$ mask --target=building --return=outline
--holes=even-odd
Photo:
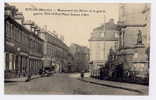
[[[119,21],[117,26],[120,33],[119,36],[119,48],[115,51],[109,53],[109,58],[107,64],[107,69],[109,70],[107,73],[107,75],[111,78],[116,79],[120,79],[129,81],[138,82],[148,83],[149,77],[149,46],[150,18],[150,5],[148,4],[120,4],[119,9]]]
[[[106,23],[92,30],[94,31],[91,34],[91,36],[89,40],[90,56],[90,61],[91,65],[90,70],[93,71],[91,70],[96,70],[105,65],[106,62],[108,58],[109,51],[111,48],[115,50],[118,46],[118,34],[117,25],[115,24],[113,19],[110,19],[109,22]]]
[[[5,78],[26,77],[28,74],[34,75],[32,74],[37,74],[39,69],[42,68],[42,59],[43,53],[42,49],[43,45],[43,40],[39,38],[37,34],[35,34],[36,30],[33,31],[26,28],[24,24],[24,15],[23,17],[22,13],[19,13],[17,8],[8,4],[5,4],[5,22],[4,20],[5,26],[5,30],[4,32],[5,36],[5,40],[4,44],[5,48]],[[34,26],[32,23],[31,26]]]
[[[73,57],[72,56],[70,52],[69,51],[69,47],[60,39],[54,34],[56,33],[48,32],[45,30],[43,30],[40,34],[40,39],[41,37],[44,41],[43,60],[43,65],[44,67],[49,66],[56,66],[56,72],[66,72],[71,68],[68,68],[69,66],[70,63],[71,65]]]
[[[146,52],[147,50],[150,46],[150,4],[146,3],[142,4],[122,4],[120,5],[119,16],[119,22],[121,22],[128,27],[123,28],[124,32],[124,37],[122,37],[123,43],[124,41],[123,49],[130,49],[134,48],[135,49],[139,49],[140,51],[134,53],[133,55],[136,57],[142,56],[137,54],[139,54],[139,52],[143,52],[141,54],[145,56],[149,56],[148,55]],[[144,59],[144,62],[148,63],[148,59]],[[139,59],[142,60],[142,58],[138,58],[137,62]],[[147,64],[144,65],[146,65],[145,67],[147,67]],[[141,60],[140,64],[142,62]],[[146,58],[148,57],[143,57]],[[146,69],[148,68],[144,68]],[[141,68],[140,69],[141,71]]]
[[[33,22],[29,20],[25,20],[23,15],[20,11],[19,13],[18,10],[15,6],[12,6],[6,3],[5,6],[5,33],[5,78],[25,77],[29,75],[34,75],[38,74],[39,70],[43,68],[44,67],[50,67],[55,66],[55,71],[58,72],[67,72],[71,69],[73,60],[73,57],[69,50],[69,47],[62,41],[64,40],[62,36],[61,35],[61,39],[57,37],[58,36],[53,33],[42,29]]]
[[[142,33],[143,45],[144,43],[145,47],[148,47],[149,45],[150,37],[149,39],[150,27],[150,4],[146,3],[138,4],[140,3],[132,4],[124,4],[124,3],[119,5],[119,22],[125,25],[127,25],[129,26],[122,29],[126,32],[125,33],[124,35],[125,35],[124,39],[127,41],[124,42],[124,46],[127,47],[133,47],[136,43],[137,35],[139,29]],[[141,25],[146,25],[143,27],[141,27]]]
[[[71,44],[70,47],[70,51],[72,54],[74,58],[72,70],[74,72],[88,71],[89,69],[89,49],[87,47],[78,45],[79,44]]]

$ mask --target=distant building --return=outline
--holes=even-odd
[[[49,66],[56,66],[56,72],[61,72],[70,70],[67,68],[69,63],[71,63],[73,58],[69,50],[69,47],[61,40],[55,35],[55,33],[48,32],[43,30],[44,31],[40,31],[40,39],[41,37],[44,41],[43,50],[44,48],[43,52],[43,56],[42,61],[43,59],[43,65],[44,67]]]
[[[75,72],[88,71],[89,65],[89,49],[87,47],[81,46],[77,44],[71,44],[70,47],[70,51],[72,54],[74,58],[74,60],[72,70],[73,71]]]
[[[109,22],[108,22],[104,24],[99,27],[95,28],[91,34],[91,36],[89,40],[90,56],[90,63],[92,64],[91,69],[91,70],[95,70],[105,65],[106,62],[108,58],[109,51],[111,48],[115,50],[117,47],[118,49],[118,34],[117,25],[115,24],[113,19],[110,19]]]

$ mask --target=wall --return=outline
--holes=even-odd
[[[125,39],[125,46],[132,46],[136,43],[138,30],[141,30],[142,31],[143,41],[144,45],[145,43],[145,47],[148,47],[149,45],[149,41],[150,37],[149,39],[150,31],[150,4],[146,3],[141,3],[143,4],[122,4],[120,5],[119,16],[119,21],[123,21],[125,23],[123,24],[130,25],[141,25],[146,24],[146,26],[144,27],[127,27],[125,31],[126,34]]]
[[[108,59],[109,52],[110,48],[115,49],[115,45],[116,43],[115,42],[117,41],[90,41],[90,61],[94,61],[93,62],[96,67],[98,67],[97,64],[99,64],[104,65],[104,64]]]

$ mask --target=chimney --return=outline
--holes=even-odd
[[[40,34],[40,27],[36,26],[35,30],[35,34],[38,35]]]
[[[39,34],[38,35],[41,39],[46,40],[45,35],[46,32],[45,32],[44,28],[40,28]]]
[[[33,23],[31,20],[27,20],[23,22],[24,27],[31,31],[32,31],[32,27]]]
[[[58,37],[58,35],[54,29],[52,32],[52,33],[57,39]]]
[[[15,17],[16,13],[18,10],[15,6],[11,6],[7,3],[5,3],[5,16],[9,16],[13,18]]]
[[[16,12],[16,13],[15,17],[14,17],[16,21],[20,24],[23,24],[24,20],[24,17],[22,12]]]
[[[64,36],[62,35],[60,35],[60,39],[63,43],[64,41]]]
[[[36,33],[35,32],[36,26],[34,22],[33,23],[31,26],[32,32]]]

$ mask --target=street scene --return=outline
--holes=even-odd
[[[5,26],[4,33],[5,62],[4,79],[4,94],[28,94],[73,95],[149,95],[149,81],[150,49],[150,3],[76,3],[18,3],[14,2],[10,3],[5,3],[4,14],[4,22]]]

